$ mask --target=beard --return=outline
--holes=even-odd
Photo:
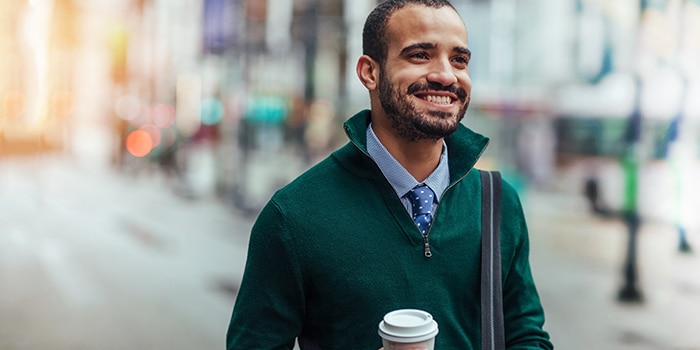
[[[414,83],[408,87],[406,94],[402,95],[389,80],[384,73],[386,69],[381,69],[379,80],[379,96],[380,102],[392,126],[400,137],[410,141],[427,140],[438,140],[449,136],[457,130],[461,121],[464,117],[469,105],[468,94],[464,89],[449,86],[445,87],[437,83]],[[455,94],[463,106],[456,114],[440,111],[418,111],[413,102],[409,100],[409,96],[420,91],[448,91]]]

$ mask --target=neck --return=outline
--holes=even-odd
[[[399,138],[392,134],[383,132],[382,130],[374,130],[377,137],[388,151],[417,181],[422,182],[436,169],[439,163],[442,152],[443,139],[429,140],[407,141]]]

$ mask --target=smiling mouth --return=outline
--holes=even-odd
[[[453,100],[450,96],[446,96],[426,95],[424,96],[420,96],[420,98],[429,102],[442,105],[448,105],[452,104]]]

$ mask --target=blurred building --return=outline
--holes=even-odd
[[[75,99],[73,80],[75,59],[74,54],[79,43],[78,12],[73,0],[57,0],[49,2],[15,0],[5,0],[0,3],[0,67],[0,153],[25,152],[62,148],[67,136],[67,126],[74,111]]]
[[[474,99],[466,123],[478,130],[493,136],[494,144],[487,152],[485,162],[498,162],[526,183],[548,184],[555,169],[564,160],[585,157],[615,158],[621,156],[627,119],[636,108],[644,108],[650,122],[643,124],[643,142],[649,158],[662,159],[665,132],[674,116],[681,109],[679,96],[688,95],[695,87],[697,46],[690,38],[697,29],[692,25],[698,2],[677,0],[658,1],[626,0],[612,3],[596,0],[491,0],[453,1],[465,20],[470,36],[470,46],[474,54],[470,70],[474,85]],[[189,58],[202,81],[202,95],[218,95],[227,108],[221,123],[221,141],[238,157],[224,157],[222,179],[260,177],[240,171],[256,159],[267,159],[259,151],[277,154],[290,142],[297,142],[300,149],[296,155],[312,163],[345,139],[337,133],[339,123],[359,109],[368,107],[366,92],[354,77],[354,65],[361,52],[361,32],[365,17],[377,1],[303,0],[235,1],[208,0],[203,2],[204,12],[184,11],[181,18],[190,17],[190,29],[201,28],[199,38],[184,26],[181,34],[164,33],[184,47],[183,38],[190,38],[201,51],[190,50]],[[689,99],[683,99],[686,121],[696,119],[700,111]],[[665,83],[675,94],[652,91],[658,83],[638,86],[635,82],[648,79]],[[681,89],[673,80],[673,70],[685,77]],[[309,114],[312,105],[327,105],[320,114]],[[693,123],[686,123],[686,134],[695,136]],[[637,107],[637,94],[643,94],[642,101],[655,101]],[[649,94],[664,96],[662,100],[646,98]],[[285,179],[269,179],[275,183],[284,183]]]
[[[369,107],[367,93],[355,76],[355,62],[361,54],[361,33],[365,18],[378,0],[132,0],[115,2],[75,0],[0,1],[1,91],[0,127],[5,139],[21,136],[18,121],[42,121],[45,130],[60,130],[78,115],[96,115],[111,127],[114,138],[112,157],[116,165],[129,167],[158,166],[174,176],[189,195],[222,194],[245,206],[256,207],[277,187],[346,141],[339,124],[358,110]],[[493,139],[480,166],[499,166],[519,186],[557,187],[552,178],[560,168],[584,162],[616,166],[625,151],[630,116],[637,112],[645,122],[640,124],[640,152],[646,160],[660,162],[679,158],[697,160],[700,104],[692,97],[700,88],[699,0],[453,0],[467,27],[473,58],[470,65],[474,96],[465,123]],[[68,133],[60,132],[60,136],[39,138],[60,143]],[[85,100],[101,107],[85,109]],[[91,66],[90,74],[84,74],[81,65]]]

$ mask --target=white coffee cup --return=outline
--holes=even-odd
[[[414,309],[399,309],[386,314],[380,323],[378,333],[382,337],[384,350],[434,350],[435,337],[438,333],[438,326],[431,314],[425,311]]]

